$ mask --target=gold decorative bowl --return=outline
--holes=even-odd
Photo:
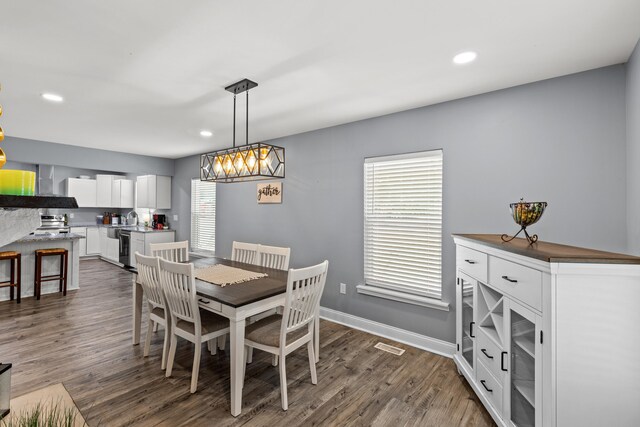
[[[521,226],[521,228],[513,237],[506,234],[501,235],[502,241],[507,242],[511,241],[522,232],[523,232],[530,245],[538,241],[538,235],[529,235],[526,229],[529,226],[536,223],[541,217],[547,206],[547,202],[525,202],[522,198],[519,202],[509,204],[511,211],[512,217],[517,224]]]
[[[547,202],[525,202],[522,201],[510,204],[511,213],[514,220],[519,226],[529,226],[537,222],[541,217],[544,211],[547,206]]]
[[[8,170],[0,169],[0,194],[5,195],[33,196],[35,193],[35,183],[36,173],[31,171],[15,170]]]

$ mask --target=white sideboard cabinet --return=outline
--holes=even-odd
[[[460,373],[465,376],[497,424],[503,426],[640,426],[640,309],[640,258],[630,256],[542,242],[531,245],[522,238],[504,244],[498,235],[453,235],[456,246],[456,351],[454,359]]]

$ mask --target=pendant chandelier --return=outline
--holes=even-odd
[[[201,155],[200,176],[201,181],[229,183],[281,178],[285,178],[285,148],[263,143],[248,144],[248,120],[249,90],[259,85],[249,79],[244,79],[225,88],[228,91],[234,93],[233,134],[233,147],[212,152]],[[236,95],[246,91],[246,144],[238,147],[235,143],[236,129]]]

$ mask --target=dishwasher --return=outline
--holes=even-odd
[[[130,261],[131,235],[131,230],[117,229],[116,234],[118,235],[119,243],[119,262],[125,266],[130,266],[131,262]]]

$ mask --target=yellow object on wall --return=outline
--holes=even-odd
[[[35,192],[35,183],[36,173],[31,171],[0,169],[0,194],[5,195],[33,196]]]

